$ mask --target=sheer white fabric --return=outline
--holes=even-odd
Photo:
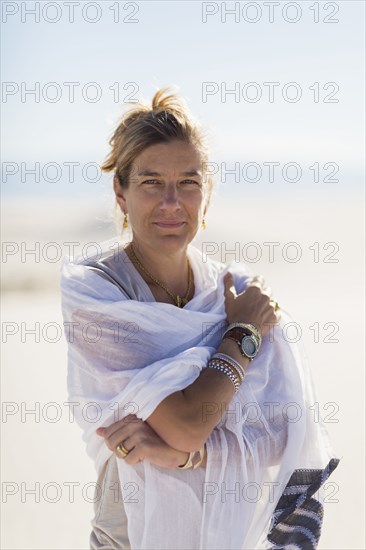
[[[277,502],[294,469],[324,469],[333,455],[324,425],[314,421],[311,406],[317,401],[302,344],[289,342],[290,332],[283,333],[283,326],[293,319],[282,309],[282,320],[264,337],[259,354],[249,367],[243,384],[206,442],[208,455],[207,466],[193,471],[160,468],[145,461],[135,466],[127,465],[121,458],[117,461],[123,499],[128,521],[128,535],[132,549],[248,549],[268,547],[266,537]],[[233,273],[237,293],[244,291],[252,275],[246,264],[232,262],[229,266],[206,258],[191,244],[187,251],[194,272],[195,296],[183,309],[155,301],[146,284],[130,262],[121,243],[102,242],[103,255],[98,257],[129,292],[131,299],[108,280],[85,266],[91,260],[63,258],[61,281],[63,314],[68,345],[68,383],[69,401],[76,403],[73,415],[82,429],[87,452],[93,460],[98,474],[112,453],[95,430],[100,426],[107,426],[132,412],[145,421],[165,397],[192,384],[219,345],[226,324],[223,277],[228,269]],[[203,405],[203,415],[221,404],[207,403]]]

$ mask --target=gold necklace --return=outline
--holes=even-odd
[[[186,293],[184,297],[177,295],[173,295],[164,284],[159,281],[152,275],[148,271],[137,258],[132,242],[130,242],[131,251],[137,263],[144,273],[149,277],[168,294],[178,307],[181,308],[188,302],[188,297],[191,289],[192,279],[192,272],[189,261],[187,256],[188,280],[188,288]]]

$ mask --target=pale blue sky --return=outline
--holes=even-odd
[[[254,3],[263,11],[258,23],[246,22],[241,12],[239,22],[228,14],[226,23],[221,22],[220,3],[213,3],[219,11],[202,23],[202,2],[120,2],[120,23],[114,23],[111,7],[117,3],[108,1],[99,2],[100,21],[88,24],[80,15],[87,2],[75,7],[75,21],[70,23],[65,2],[58,2],[60,21],[51,24],[42,17],[39,23],[34,23],[34,16],[24,14],[25,22],[21,21],[22,4],[33,8],[36,2],[2,2],[19,12],[8,16],[2,27],[2,82],[30,88],[38,81],[42,90],[48,82],[57,82],[62,92],[61,100],[52,104],[41,97],[38,104],[31,95],[22,103],[20,92],[2,98],[2,162],[25,162],[30,168],[37,160],[42,166],[49,162],[101,163],[108,150],[107,140],[125,107],[122,100],[132,88],[122,89],[126,83],[135,82],[136,98],[150,100],[157,87],[174,85],[187,101],[191,110],[209,130],[212,137],[212,161],[232,163],[265,162],[297,162],[304,169],[300,182],[288,184],[279,177],[275,184],[266,182],[268,173],[263,167],[263,176],[257,184],[240,183],[245,192],[257,192],[260,188],[277,192],[296,186],[296,192],[344,194],[362,192],[362,159],[364,143],[364,25],[365,5],[363,1],[346,1],[327,3],[340,8],[333,17],[338,23],[323,23],[324,17],[332,13],[326,2],[319,2],[320,23],[314,23],[313,2],[298,2],[302,12],[298,23],[286,23],[281,13],[285,1],[276,9],[273,23],[269,22],[268,8],[261,2]],[[31,176],[22,184],[18,174],[2,182],[3,196],[15,193],[37,194],[99,193],[101,182],[108,184],[111,176],[106,176],[97,184],[83,183],[80,177],[73,185],[63,179],[56,184],[45,182],[36,185]],[[223,103],[219,93],[202,100],[202,82],[215,82],[220,91],[225,85],[231,89],[237,81],[241,92],[247,82],[256,82],[264,95],[257,103],[251,103],[242,98],[237,104],[231,94]],[[315,163],[335,162],[340,166],[339,183],[313,182],[313,172],[307,168]],[[89,103],[82,98],[80,89],[89,82],[97,82],[103,95],[98,102]],[[296,82],[303,93],[299,102],[291,103],[282,99],[281,90],[288,82]],[[336,82],[340,89],[335,96],[339,103],[325,103],[321,100],[333,89],[322,90],[326,82]],[[73,103],[68,102],[68,90],[63,82],[79,82]],[[264,82],[279,82],[273,103],[268,102],[268,88]],[[138,6],[137,23],[126,23],[121,20],[132,12],[134,4]],[[310,88],[317,81],[320,86],[320,101],[315,104]],[[110,87],[118,81],[121,94],[119,102],[115,102]],[[231,190],[238,187],[233,178],[228,180]],[[45,16],[53,19],[56,12],[50,9]],[[96,12],[89,8],[88,17],[93,18]],[[288,18],[294,18],[294,11],[288,11]],[[249,11],[248,18],[254,18],[254,11]],[[235,2],[226,2],[227,7],[233,7]],[[239,2],[242,10],[247,2]]]

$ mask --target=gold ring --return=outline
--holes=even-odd
[[[279,308],[279,303],[276,301],[272,299],[269,301],[274,304],[274,311],[276,312]]]
[[[123,458],[125,458],[129,453],[129,452],[124,446],[122,441],[117,447],[116,449],[118,454]]]

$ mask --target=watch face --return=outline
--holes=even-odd
[[[243,352],[248,356],[253,358],[256,353],[257,348],[255,344],[255,343],[251,337],[252,336],[245,336],[242,340],[241,347],[242,345]]]

